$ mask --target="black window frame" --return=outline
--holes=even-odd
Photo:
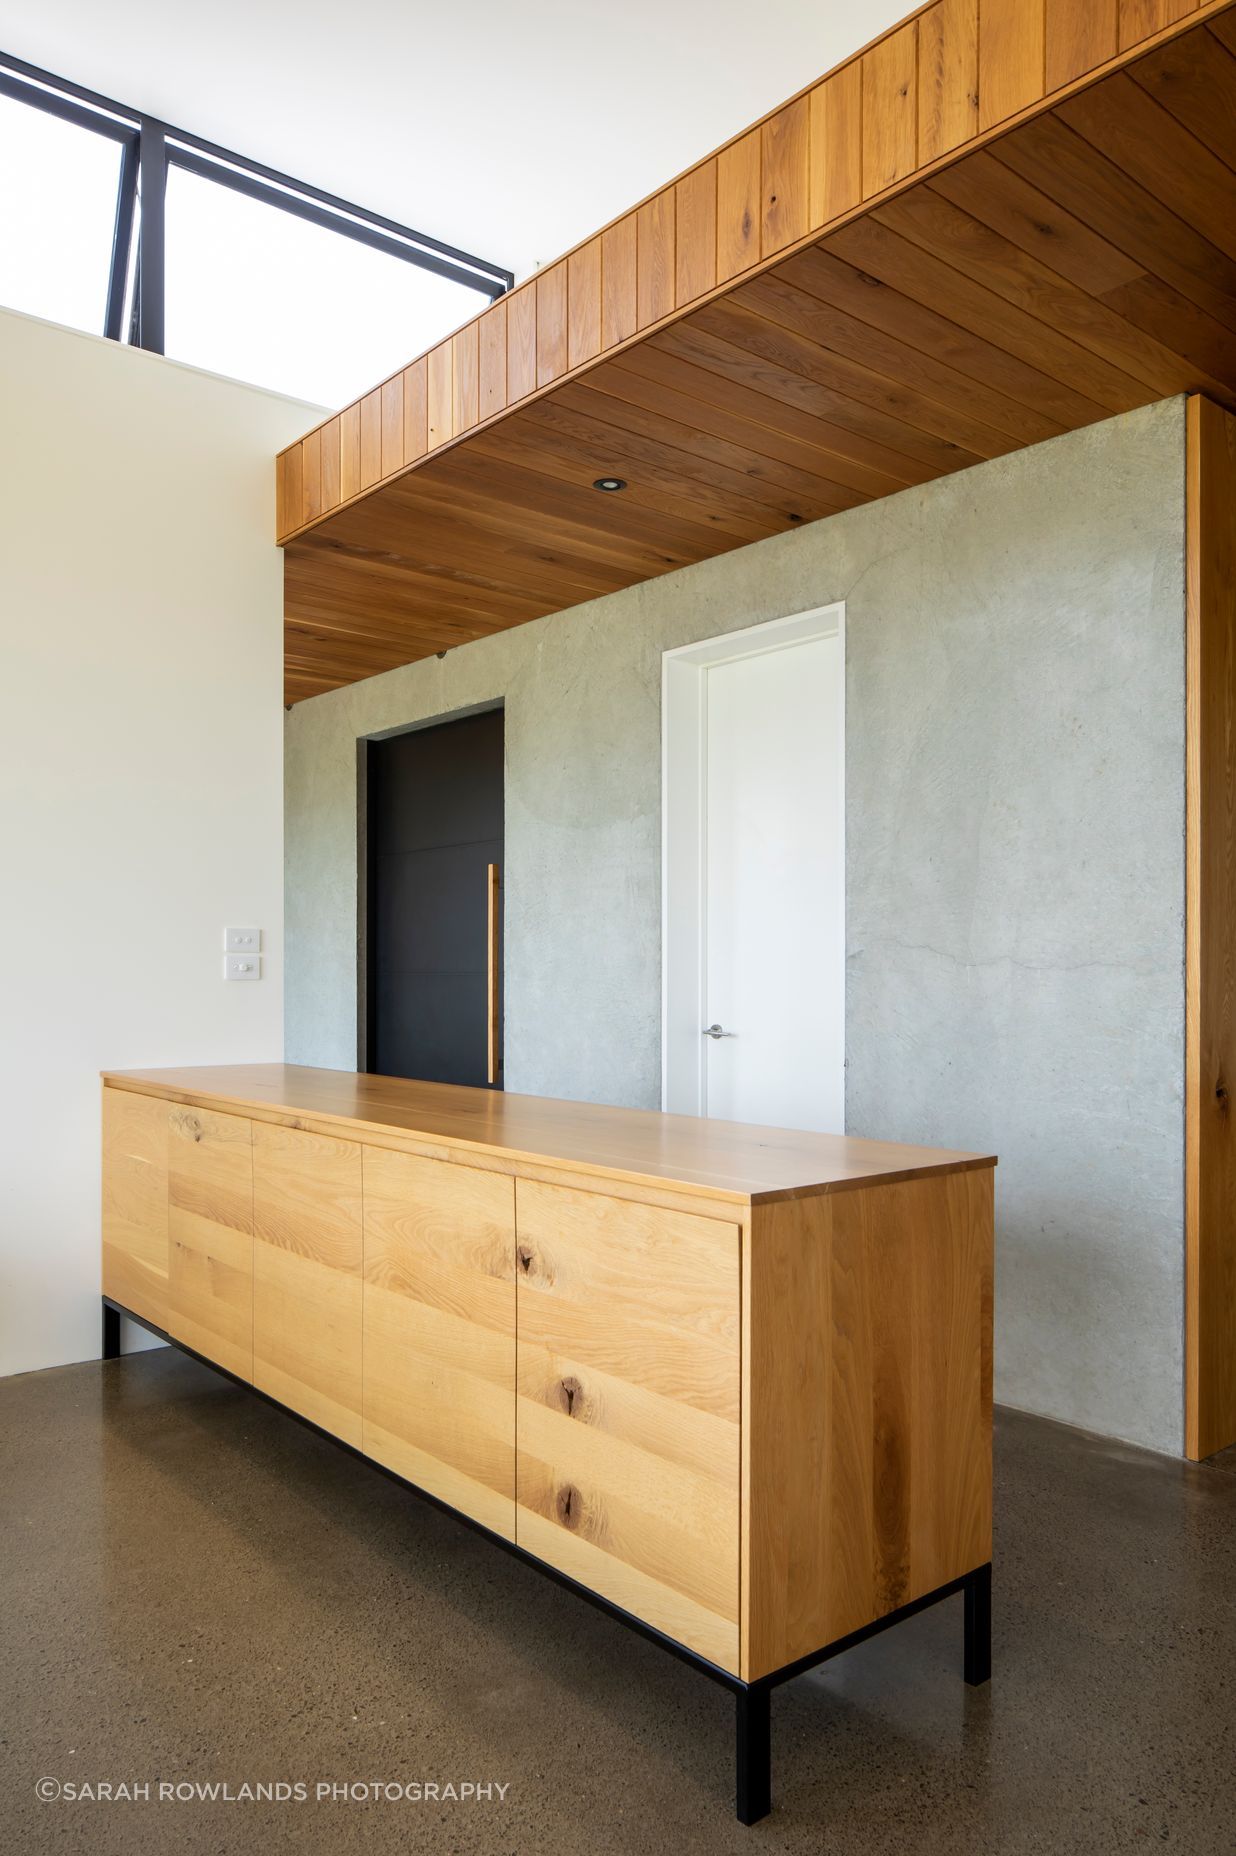
[[[513,288],[513,272],[169,124],[0,52],[0,94],[120,143],[121,157],[104,319],[104,336],[161,354],[165,352],[165,242],[167,178],[173,166],[475,290],[493,301]]]

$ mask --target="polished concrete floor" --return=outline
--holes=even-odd
[[[22,1856],[44,1852],[445,1852],[707,1852],[973,1852],[1236,1851],[1236,1455],[1194,1468],[1012,1413],[998,1419],[994,1682],[981,1692],[960,1683],[961,1600],[953,1599],[778,1692],[773,1703],[775,1813],[747,1832],[732,1819],[732,1702],[724,1692],[295,1422],[181,1355],[165,1350],[0,1381],[3,1559],[0,1850]],[[506,1786],[505,1796],[426,1799],[313,1796],[316,1786]],[[234,1798],[158,1798],[159,1787],[231,1786]],[[106,1785],[150,1788],[150,1797],[67,1798],[66,1792]],[[307,1797],[249,1801],[241,1788],[281,1782]]]

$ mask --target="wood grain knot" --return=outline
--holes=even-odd
[[[526,1276],[531,1273],[536,1254],[534,1250],[526,1246],[517,1246],[517,1255],[519,1267]]]
[[[572,1374],[560,1379],[555,1389],[558,1404],[568,1417],[584,1417],[584,1389],[579,1379]]]
[[[582,1496],[576,1488],[569,1484],[557,1489],[555,1496],[555,1506],[557,1518],[560,1524],[570,1530],[576,1530],[582,1525],[584,1513],[584,1505]]]

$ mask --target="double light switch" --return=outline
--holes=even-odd
[[[261,929],[254,927],[224,927],[224,979],[231,981],[255,981],[261,979]]]

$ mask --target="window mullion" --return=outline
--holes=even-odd
[[[139,154],[141,201],[138,241],[140,305],[138,324],[138,346],[161,355],[165,351],[165,237],[167,170],[167,146],[163,123],[143,117],[139,137]]]
[[[119,341],[124,336],[124,316],[136,204],[139,162],[138,139],[135,134],[124,145],[117,191],[116,213],[108,285],[104,332],[108,338]]]

